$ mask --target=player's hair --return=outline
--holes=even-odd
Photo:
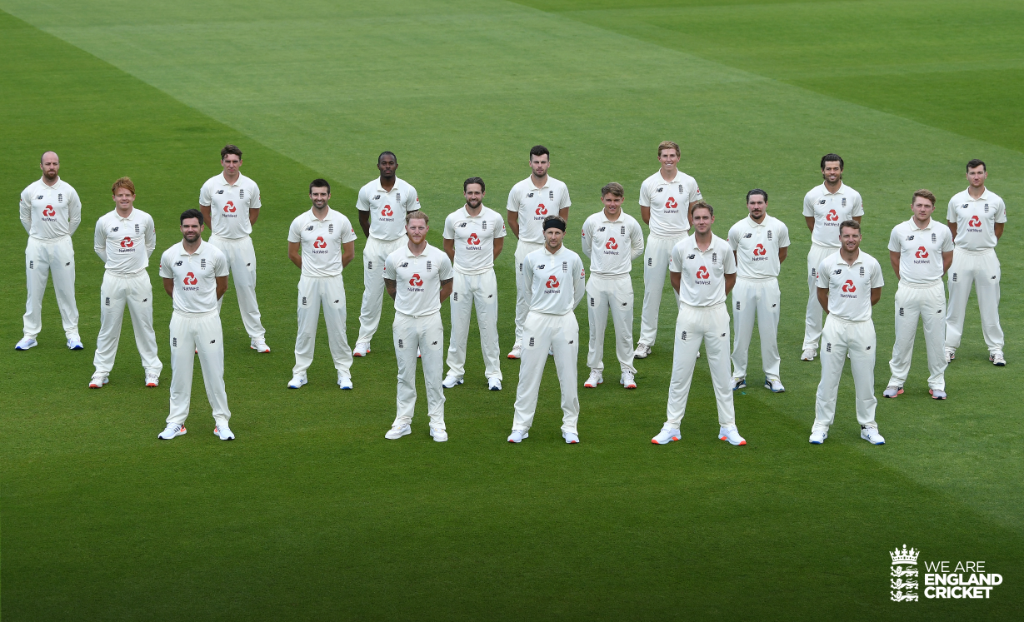
[[[980,166],[987,172],[987,168],[985,162],[979,159],[973,159],[968,162],[966,166],[966,170],[968,171],[973,168]]]
[[[133,181],[128,177],[121,177],[114,182],[112,186],[112,194],[116,194],[118,188],[123,188],[128,190],[132,195],[136,195],[136,191]]]
[[[840,170],[843,170],[844,166],[844,162],[842,158],[838,155],[834,153],[829,153],[822,157],[821,162],[821,169],[824,170],[826,162],[839,162]]]
[[[483,180],[479,177],[469,177],[464,182],[464,193],[470,184],[476,184],[480,185],[481,192],[485,192],[485,185]]]
[[[386,155],[390,155],[395,160],[396,166],[397,164],[397,157],[393,152],[389,151],[382,151],[378,156],[377,163],[380,164],[381,159]]]
[[[411,220],[415,219],[419,219],[423,220],[426,225],[429,225],[429,218],[425,212],[418,210],[407,213],[405,220],[407,225]]]
[[[933,193],[926,189],[922,189],[917,191],[913,194],[912,203],[919,197],[923,198],[931,202],[934,208],[936,202],[936,198]]]
[[[327,181],[321,178],[317,178],[312,181],[309,186],[310,194],[312,194],[312,190],[314,187],[321,188],[326,187],[329,195],[331,191],[330,185]]]
[[[850,219],[842,222],[839,228],[840,235],[842,235],[842,230],[845,228],[851,228],[859,232],[861,229],[860,223],[855,220]]]
[[[183,211],[180,217],[180,224],[182,224],[185,219],[197,218],[200,226],[204,225],[204,219],[202,213],[198,210],[194,208]]]
[[[658,153],[659,158],[662,151],[668,149],[673,149],[676,153],[677,156],[681,156],[681,151],[679,146],[677,143],[670,141],[662,141],[658,146]]]
[[[617,182],[611,182],[602,187],[601,192],[601,196],[603,197],[606,195],[611,194],[618,197],[624,197],[624,189],[622,185]]]
[[[57,155],[55,151],[49,150],[48,150],[42,153],[40,157],[40,164],[42,164],[46,154],[50,153],[54,153],[54,155]],[[58,162],[59,160],[59,155],[58,157]]]
[[[221,151],[221,160],[223,161],[227,155],[237,155],[242,160],[242,152],[238,146],[231,144],[227,144]]]
[[[709,204],[702,200],[696,202],[693,207],[690,211],[691,215],[698,209],[705,209],[709,211],[709,214],[712,218],[714,214],[714,208]]]
[[[550,158],[550,152],[545,146],[541,145],[537,145],[532,147],[530,151],[530,157],[538,156],[546,155]]]
[[[746,202],[749,203],[751,195],[762,195],[765,203],[769,202],[768,201],[768,196],[767,192],[758,188],[751,190],[747,193],[746,198]]]
[[[552,227],[558,228],[565,233],[567,225],[564,219],[557,215],[548,215],[543,219],[542,228],[543,232]]]

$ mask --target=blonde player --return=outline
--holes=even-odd
[[[550,153],[546,147],[537,144],[530,151],[531,176],[514,185],[509,194],[507,205],[508,226],[517,239],[515,254],[517,294],[515,316],[515,342],[507,358],[516,359],[521,357],[523,346],[524,324],[530,308],[529,300],[531,296],[524,267],[524,260],[527,255],[545,246],[545,234],[542,224],[547,217],[556,214],[566,222],[571,204],[568,189],[564,183],[547,175],[550,164]]]
[[[214,434],[224,441],[236,438],[228,426],[230,417],[224,383],[223,335],[218,303],[227,289],[228,259],[218,248],[202,241],[203,217],[199,210],[189,209],[179,217],[183,240],[163,253],[159,271],[165,290],[174,302],[170,325],[172,378],[170,396],[170,412],[165,430],[158,435],[159,439],[168,440],[187,433],[185,422],[189,413],[194,361],[197,352],[201,363],[204,383],[215,423]]]
[[[1006,219],[1006,210],[1004,201],[986,188],[987,168],[983,161],[974,158],[967,165],[968,188],[954,196],[949,202],[947,214],[948,225],[955,240],[956,250],[947,281],[949,289],[949,302],[946,320],[945,353],[947,361],[955,360],[956,349],[960,346],[967,303],[973,282],[976,288],[984,338],[989,350],[989,359],[995,366],[1005,366],[1006,362],[1003,354],[1004,338],[999,319],[998,309],[1000,297],[1001,266],[994,250],[1003,232]]]
[[[242,152],[237,146],[228,144],[221,151],[221,165],[224,172],[209,179],[201,188],[199,204],[206,223],[210,223],[209,243],[225,254],[233,280],[242,320],[250,339],[250,347],[260,353],[271,352],[265,341],[265,330],[261,323],[261,317],[256,296],[257,261],[250,235],[259,215],[261,207],[260,191],[256,183],[238,171],[242,164]],[[218,310],[224,301],[218,299]]]
[[[929,392],[934,399],[946,399],[944,388],[944,373],[947,363],[943,350],[946,307],[945,293],[942,279],[953,260],[953,237],[947,226],[932,219],[936,198],[929,190],[919,190],[912,196],[912,218],[893,228],[889,243],[890,259],[898,284],[895,300],[895,340],[890,362],[891,378],[882,396],[893,399],[904,392],[903,386],[909,374],[919,316],[923,324],[930,375],[928,380]]]
[[[523,261],[524,283],[528,288],[529,312],[524,323],[522,360],[515,404],[512,431],[507,440],[512,443],[519,443],[528,436],[535,414],[539,390],[549,347],[552,351],[561,390],[561,405],[563,412],[562,435],[568,445],[579,443],[578,429],[579,405],[577,390],[577,367],[579,332],[577,322],[573,311],[585,294],[585,274],[582,261],[577,254],[562,245],[566,224],[564,218],[548,215],[543,222],[545,246],[528,254]]]
[[[452,330],[447,359],[449,370],[443,384],[444,388],[452,388],[464,382],[466,350],[471,314],[475,302],[487,383],[490,390],[501,391],[500,353],[497,329],[498,291],[493,265],[495,260],[501,252],[506,234],[504,222],[499,214],[483,205],[486,186],[480,177],[472,177],[464,181],[465,206],[446,217],[443,231],[444,251],[454,264],[454,280],[450,305]]]
[[[37,345],[36,337],[41,330],[41,306],[49,274],[53,274],[54,288],[69,350],[83,350],[78,330],[78,313],[75,297],[75,271],[74,252],[71,238],[81,222],[81,204],[76,190],[59,177],[60,162],[56,153],[48,151],[42,155],[40,163],[42,178],[24,189],[20,198],[20,220],[29,236],[26,252],[27,295],[26,310],[23,320],[23,337],[15,346],[15,350],[27,350]]]
[[[643,220],[650,228],[644,259],[644,293],[641,316],[641,332],[634,354],[635,358],[647,358],[656,340],[659,314],[664,285],[672,251],[675,245],[687,237],[691,224],[692,208],[703,198],[694,178],[678,170],[677,166],[681,152],[677,143],[665,141],[658,145],[658,158],[661,164],[660,170],[645,180],[641,187],[639,201]]]
[[[101,217],[96,224],[94,239],[94,250],[106,266],[101,289],[101,323],[94,360],[95,369],[89,388],[100,388],[107,383],[115,361],[126,302],[130,312],[137,345],[145,373],[146,387],[158,387],[162,364],[159,358],[153,323],[153,290],[147,268],[156,244],[154,221],[149,214],[134,207],[135,189],[133,182],[126,176],[113,183],[112,190],[115,209]]]
[[[429,229],[427,215],[420,211],[411,211],[405,217],[408,243],[386,257],[383,281],[388,294],[395,302],[395,317],[393,327],[393,339],[398,367],[397,414],[391,429],[385,434],[385,438],[395,440],[411,433],[411,426],[417,394],[415,376],[418,350],[422,352],[422,367],[427,396],[430,436],[437,442],[448,441],[444,416],[445,398],[442,387],[442,370],[443,330],[440,312],[441,304],[452,292],[453,271],[451,262],[445,253],[427,243],[426,236]]]
[[[364,357],[371,351],[371,342],[379,325],[383,303],[384,283],[383,276],[385,260],[391,253],[405,248],[408,241],[406,234],[406,214],[420,209],[418,194],[414,187],[396,176],[398,166],[396,154],[386,150],[378,156],[377,167],[380,173],[379,177],[365,185],[359,191],[356,206],[359,212],[359,223],[366,237],[366,242],[362,256],[364,289],[359,320],[360,328],[353,356]]]
[[[822,308],[818,300],[818,280],[817,269],[822,260],[838,251],[840,247],[839,232],[840,223],[850,220],[860,223],[863,213],[862,199],[859,193],[842,182],[844,160],[836,154],[826,154],[821,161],[823,184],[805,194],[803,209],[806,224],[812,235],[812,242],[807,262],[809,294],[805,319],[805,332],[801,360],[812,361],[817,355],[819,341],[822,331]]]
[[[861,239],[860,224],[854,220],[845,220],[840,225],[841,249],[823,259],[816,271],[818,275],[818,300],[827,315],[822,334],[821,377],[816,396],[816,415],[809,441],[813,444],[823,443],[834,420],[839,383],[846,360],[849,355],[855,385],[857,418],[861,428],[861,438],[875,445],[885,444],[885,440],[879,433],[875,419],[876,399],[874,393],[874,374],[876,337],[872,319],[872,308],[880,299],[883,282],[881,267],[875,259],[859,249]]]
[[[644,254],[643,232],[638,222],[631,216],[622,212],[624,189],[619,183],[611,182],[601,189],[603,210],[587,218],[582,229],[582,250],[590,260],[591,275],[586,287],[590,330],[588,365],[591,371],[584,388],[595,388],[603,382],[603,355],[605,330],[609,313],[613,320],[616,350],[621,372],[620,383],[626,389],[636,389],[632,335],[634,298],[630,274],[632,261]]]
[[[351,371],[352,352],[348,344],[346,332],[346,300],[342,271],[354,257],[354,243],[356,235],[350,222],[346,216],[330,208],[328,204],[331,195],[329,183],[321,178],[311,181],[309,190],[312,208],[294,219],[288,233],[288,257],[301,270],[297,307],[298,327],[295,349],[296,361],[288,387],[296,390],[307,383],[307,370],[312,362],[321,306],[323,311],[328,334],[328,340],[337,373],[339,387],[344,390],[352,389]]]
[[[680,301],[676,324],[673,363],[667,410],[667,420],[660,432],[652,439],[652,443],[662,445],[680,439],[679,428],[685,412],[695,364],[701,341],[705,344],[717,406],[720,427],[718,438],[735,446],[747,445],[745,439],[739,435],[735,422],[735,414],[729,374],[729,316],[725,302],[736,281],[736,260],[728,242],[714,235],[711,228],[714,221],[712,206],[700,200],[691,210],[691,218],[696,234],[681,241],[673,248],[669,268],[671,281]]]
[[[780,317],[781,299],[778,278],[782,262],[786,259],[790,242],[788,228],[779,220],[767,214],[768,195],[764,190],[756,189],[748,191],[746,201],[749,215],[731,228],[727,237],[737,262],[737,281],[732,291],[734,334],[732,357],[734,391],[745,387],[749,348],[755,318],[759,328],[762,364],[765,375],[764,387],[776,393],[786,391],[780,380],[780,356],[777,341],[777,330]]]

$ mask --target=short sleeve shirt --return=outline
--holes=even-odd
[[[582,260],[576,253],[563,246],[552,255],[545,247],[532,252],[525,256],[523,270],[529,275],[531,286],[530,310],[548,315],[564,315],[573,311],[577,300],[576,293],[585,287],[585,272]]]
[[[356,240],[356,235],[348,217],[328,207],[326,215],[322,221],[317,218],[312,208],[294,219],[288,232],[288,242],[300,244],[302,260],[302,276],[327,277],[342,275],[342,245]]]
[[[47,240],[71,234],[71,220],[81,218],[81,202],[75,189],[59,178],[53,186],[47,186],[41,179],[26,187],[21,196],[21,208],[31,212],[31,227],[28,234],[32,237]]]
[[[616,276],[630,273],[634,255],[643,252],[643,232],[637,220],[629,215],[621,212],[616,220],[609,221],[603,210],[588,217],[582,228],[582,243],[586,254],[589,254],[591,273],[603,276]]]
[[[396,281],[396,291],[395,306],[396,312],[415,317],[422,317],[439,312],[441,308],[440,295],[441,281],[453,279],[453,268],[448,256],[442,251],[428,244],[420,255],[413,255],[406,244],[386,257],[384,278]]]
[[[651,233],[663,237],[675,237],[686,235],[690,228],[689,215],[689,204],[703,199],[695,178],[679,171],[671,182],[665,181],[659,170],[644,181],[641,187],[639,198],[639,205],[650,208],[650,221],[649,226]]]
[[[218,249],[206,242],[201,242],[196,252],[190,255],[183,249],[183,243],[179,242],[163,253],[160,263],[159,273],[162,278],[174,279],[173,296],[173,307],[175,311],[189,313],[203,313],[214,312],[218,310],[216,291],[216,278],[229,275],[229,268],[226,256]]]
[[[515,184],[511,190],[508,198],[507,211],[518,213],[519,240],[535,244],[544,244],[543,227],[543,219],[549,215],[558,215],[560,210],[571,206],[571,202],[566,184],[549,176],[543,188],[535,187],[531,176]]]
[[[493,269],[493,258],[494,240],[506,237],[506,231],[504,222],[498,213],[483,205],[478,216],[470,216],[465,206],[458,210],[448,215],[445,221],[443,232],[444,239],[454,241],[455,251],[454,268],[464,274],[480,274]]]
[[[884,282],[880,264],[872,257],[860,249],[859,256],[852,266],[845,262],[838,251],[826,257],[818,267],[817,287],[829,289],[829,313],[845,321],[863,321],[870,320],[872,316],[870,297],[871,289],[883,287]]]
[[[225,239],[240,239],[250,235],[252,230],[249,217],[249,209],[261,209],[260,189],[253,180],[241,174],[234,184],[229,184],[222,173],[211,178],[201,188],[199,204],[203,206],[209,206],[211,211],[211,228],[212,234]]]
[[[839,228],[841,223],[864,214],[860,193],[842,183],[835,193],[829,193],[823,183],[807,193],[804,199],[803,216],[815,218],[815,223],[812,235],[812,242],[824,246],[839,248],[841,244],[839,238]]]
[[[1001,198],[986,189],[979,199],[973,199],[967,190],[960,192],[950,200],[947,213],[947,221],[957,224],[956,247],[971,251],[980,251],[996,248],[997,240],[994,231],[994,224],[1007,222],[1005,204]]]
[[[696,307],[705,307],[726,302],[725,275],[737,273],[737,269],[732,250],[727,242],[712,234],[712,242],[706,251],[701,251],[697,246],[695,237],[690,236],[679,242],[673,247],[670,257],[669,270],[680,274],[680,302]]]
[[[415,188],[397,176],[391,191],[385,191],[378,177],[359,189],[356,208],[360,211],[368,212],[370,224],[369,235],[374,238],[386,241],[396,240],[405,234],[405,218],[407,213],[419,210],[420,206],[417,192]]]
[[[766,214],[761,223],[756,222],[748,216],[734,225],[730,230],[728,236],[729,245],[736,254],[738,276],[742,278],[757,279],[778,277],[780,271],[779,250],[790,245],[788,229],[780,220]]]
[[[918,228],[912,218],[893,227],[888,246],[890,252],[900,252],[900,281],[915,284],[925,284],[942,281],[943,269],[942,253],[954,251],[954,245],[950,229],[945,225],[932,219],[925,228]]]
[[[147,268],[149,256],[155,248],[156,239],[154,221],[148,213],[134,207],[127,218],[120,217],[115,209],[107,213],[97,221],[94,240],[95,246],[104,248],[107,259],[104,268],[114,274],[135,274]]]

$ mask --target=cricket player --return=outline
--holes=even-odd
[[[895,298],[895,340],[890,364],[891,378],[882,396],[893,399],[904,392],[903,387],[909,373],[919,317],[923,323],[929,369],[929,392],[934,399],[946,399],[944,388],[944,373],[947,363],[943,349],[945,325],[946,301],[942,278],[952,263],[954,245],[952,233],[947,226],[932,219],[936,198],[930,191],[922,189],[914,193],[912,200],[912,218],[894,227],[889,240],[890,261],[898,282],[898,287]]]
[[[573,311],[585,295],[585,275],[583,263],[577,254],[562,245],[567,223],[561,216],[547,215],[542,224],[545,242],[544,247],[529,254],[523,259],[524,284],[528,287],[529,312],[524,323],[522,359],[514,411],[512,431],[507,440],[512,443],[519,443],[528,436],[535,414],[539,390],[549,348],[553,351],[554,361],[561,389],[561,405],[563,412],[562,435],[568,445],[579,443],[578,428],[579,405],[577,389],[577,367],[579,332],[577,321]]]
[[[94,250],[106,266],[101,289],[101,323],[94,360],[95,371],[89,384],[89,388],[100,388],[106,384],[115,361],[126,303],[130,311],[133,329],[145,374],[146,387],[157,387],[163,364],[159,358],[153,322],[153,291],[147,268],[156,244],[154,221],[148,213],[134,207],[135,187],[130,177],[122,177],[113,183],[112,192],[115,209],[104,215],[97,221],[94,238]]]
[[[790,242],[787,225],[767,214],[768,195],[765,190],[755,189],[747,193],[746,201],[749,215],[729,229],[728,240],[737,262],[737,280],[732,292],[734,335],[732,358],[733,375],[732,387],[734,391],[746,387],[748,352],[754,324],[756,318],[760,336],[762,365],[765,376],[764,387],[776,393],[786,391],[780,380],[780,356],[777,341],[777,335],[781,306],[780,290],[777,277],[786,258]]]
[[[803,209],[806,224],[812,235],[812,242],[807,261],[809,294],[805,320],[805,332],[801,360],[812,361],[817,355],[819,341],[822,331],[822,306],[818,300],[818,281],[817,269],[823,259],[839,250],[839,224],[849,220],[860,222],[864,212],[860,194],[842,182],[844,160],[836,154],[827,154],[820,160],[824,183],[805,194]]]
[[[517,290],[515,324],[515,342],[507,358],[516,359],[522,357],[524,326],[530,307],[530,292],[524,267],[524,260],[527,255],[546,246],[543,221],[549,216],[556,214],[567,223],[571,201],[566,184],[549,176],[550,154],[546,147],[537,144],[530,151],[531,175],[513,186],[509,194],[507,206],[508,227],[518,239],[515,254]]]
[[[222,173],[211,178],[202,186],[199,203],[205,222],[210,224],[209,242],[226,256],[234,284],[243,323],[250,338],[250,347],[260,353],[271,352],[265,341],[265,330],[261,323],[261,317],[255,292],[257,266],[255,253],[250,235],[259,215],[261,207],[260,189],[253,180],[240,173],[239,169],[242,164],[242,152],[237,146],[228,144],[221,151]],[[218,298],[218,310],[223,301]]]
[[[998,309],[1000,297],[1001,268],[995,250],[1007,219],[1004,201],[986,188],[987,168],[983,161],[974,158],[967,165],[968,188],[952,197],[948,206],[947,217],[948,225],[954,238],[956,250],[947,281],[949,289],[949,302],[946,320],[945,353],[947,361],[952,361],[960,345],[967,302],[973,282],[976,286],[977,298],[981,315],[983,336],[989,350],[989,359],[995,366],[1005,366],[1006,362],[1003,354],[1004,338],[999,319]]]
[[[204,382],[215,423],[214,434],[224,441],[236,438],[228,426],[230,417],[224,383],[224,362],[223,335],[218,303],[227,289],[228,260],[222,251],[201,239],[204,220],[200,211],[191,208],[180,215],[180,224],[183,240],[163,253],[159,271],[165,290],[173,301],[173,311],[170,324],[172,376],[170,398],[170,412],[165,430],[158,435],[159,439],[168,440],[187,433],[185,422],[189,413],[194,361],[197,352],[201,364]]]
[[[644,259],[644,293],[641,316],[641,331],[634,357],[642,359],[649,355],[656,340],[659,314],[664,285],[672,251],[675,245],[687,237],[691,224],[691,213],[693,208],[703,197],[694,178],[678,170],[677,166],[681,152],[678,144],[670,141],[664,141],[658,145],[658,158],[661,164],[660,170],[645,180],[641,187],[639,198],[642,219],[649,225],[649,233]]]
[[[582,229],[582,250],[590,260],[590,278],[586,286],[588,299],[589,339],[588,367],[592,370],[583,387],[594,388],[603,383],[603,355],[605,329],[610,312],[614,328],[616,352],[621,371],[620,384],[627,389],[636,389],[632,335],[634,298],[630,273],[633,260],[644,254],[643,232],[636,219],[622,211],[625,190],[619,183],[611,182],[601,189],[603,210],[587,218]]]
[[[362,258],[364,271],[364,289],[361,308],[359,333],[353,354],[357,357],[365,357],[371,350],[371,341],[379,325],[383,301],[384,285],[383,275],[385,260],[391,253],[406,248],[408,240],[406,233],[406,214],[420,209],[418,195],[414,187],[396,176],[398,166],[396,154],[386,150],[378,156],[377,167],[380,173],[379,177],[365,185],[359,190],[356,207],[359,211],[359,223],[366,237]]]
[[[690,217],[696,233],[679,242],[672,250],[669,268],[672,285],[679,298],[679,309],[676,324],[672,374],[669,391],[666,424],[650,442],[661,445],[680,439],[680,423],[684,416],[698,352],[702,340],[705,345],[715,395],[720,426],[718,438],[735,446],[745,445],[747,441],[737,432],[729,367],[729,315],[725,304],[727,296],[735,284],[737,268],[734,254],[728,243],[712,233],[713,207],[700,200],[691,210]]]
[[[397,414],[391,429],[385,434],[385,438],[395,440],[411,433],[411,423],[417,396],[415,376],[418,350],[422,352],[422,367],[427,396],[430,436],[437,442],[448,441],[444,417],[445,398],[442,387],[442,370],[443,329],[440,312],[442,303],[452,292],[453,271],[451,261],[445,253],[427,243],[426,236],[429,229],[428,216],[421,211],[413,210],[405,215],[407,244],[388,255],[384,265],[383,283],[389,295],[395,302],[395,317],[393,327],[393,339],[398,367]]]
[[[860,222],[850,219],[840,224],[840,250],[824,258],[816,270],[818,277],[818,299],[827,316],[822,333],[821,376],[816,398],[816,415],[809,441],[813,444],[823,443],[834,420],[839,383],[848,354],[855,385],[857,418],[861,428],[861,438],[875,445],[885,444],[885,440],[879,433],[875,419],[876,399],[874,393],[874,374],[876,337],[872,319],[872,308],[880,299],[883,282],[881,267],[877,261],[859,248],[861,240]]]
[[[466,351],[471,312],[475,303],[487,382],[490,390],[501,391],[500,351],[497,328],[498,292],[493,266],[502,249],[506,232],[504,222],[498,213],[483,205],[486,186],[480,177],[471,177],[464,181],[465,206],[446,217],[443,233],[444,251],[454,264],[454,280],[450,305],[452,330],[447,359],[449,370],[443,384],[444,388],[452,388],[464,382]]]
[[[323,311],[328,334],[328,340],[340,388],[347,391],[353,388],[351,377],[352,353],[346,336],[346,300],[342,271],[354,257],[354,243],[356,235],[348,217],[328,207],[331,194],[329,182],[319,178],[312,181],[309,189],[312,208],[294,219],[288,233],[288,257],[301,270],[297,307],[298,327],[295,349],[296,361],[288,387],[296,390],[307,383],[307,370],[312,362],[321,306]]]
[[[60,162],[56,152],[48,151],[42,155],[40,163],[42,178],[23,189],[20,200],[20,220],[29,236],[26,249],[27,299],[23,323],[23,337],[15,346],[16,350],[27,350],[37,345],[36,337],[41,330],[41,308],[49,274],[53,274],[54,288],[69,350],[80,350],[84,348],[78,332],[78,313],[75,297],[75,267],[73,246],[71,238],[81,222],[81,205],[77,192],[59,177]]]

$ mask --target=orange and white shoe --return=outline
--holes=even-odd
[[[597,370],[592,370],[587,380],[585,381],[584,386],[586,388],[595,388],[599,385],[603,383],[603,377],[601,372]]]
[[[746,445],[746,440],[739,435],[737,428],[734,426],[724,426],[720,427],[719,438],[721,440],[729,442],[732,446],[742,446]]]
[[[89,385],[89,389],[97,389],[101,388],[109,382],[107,375],[103,374],[94,374],[91,379]]]
[[[679,429],[663,429],[651,440],[652,444],[664,445],[674,441],[680,441],[680,433]]]
[[[636,389],[637,387],[634,374],[629,372],[623,372],[620,379],[620,384],[622,384],[625,389]]]

